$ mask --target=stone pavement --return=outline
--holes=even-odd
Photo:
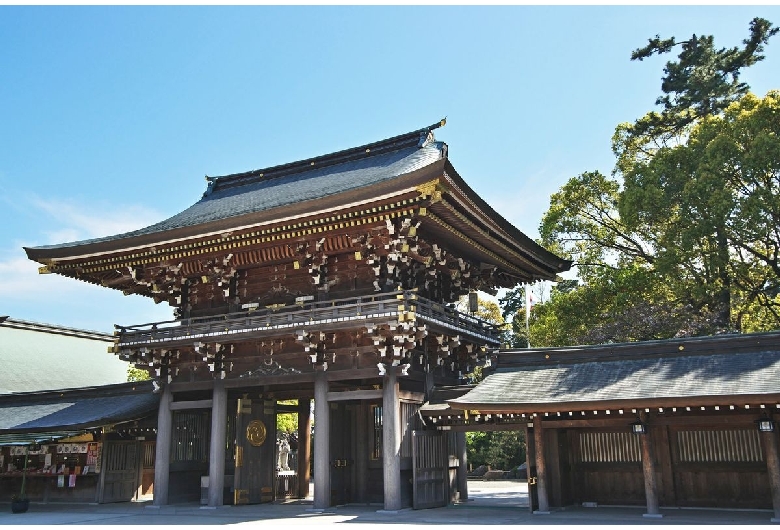
[[[26,514],[12,514],[8,503],[0,503],[0,526],[33,525],[203,525],[210,526],[233,525],[255,525],[269,522],[278,527],[341,524],[350,524],[350,530],[381,524],[392,524],[392,530],[401,530],[422,525],[456,526],[575,525],[645,525],[649,524],[674,525],[768,525],[773,514],[769,511],[682,509],[662,509],[663,518],[654,519],[642,517],[644,509],[639,507],[598,507],[594,508],[574,507],[553,511],[548,515],[533,515],[529,513],[525,483],[494,484],[489,482],[469,481],[470,501],[445,507],[418,511],[409,509],[392,513],[382,512],[381,506],[365,505],[353,505],[334,507],[320,513],[312,510],[311,499],[278,504],[226,506],[215,509],[203,508],[196,504],[183,504],[154,508],[148,503],[124,503],[97,505],[85,504],[32,504]]]

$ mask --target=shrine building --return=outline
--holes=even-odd
[[[449,161],[447,145],[433,137],[442,123],[344,151],[259,170],[210,178],[199,202],[164,221],[136,231],[103,238],[25,249],[29,258],[42,264],[41,273],[54,273],[169,304],[174,313],[172,321],[117,325],[112,353],[151,373],[160,394],[154,468],[154,504],[199,499],[203,485],[208,505],[270,502],[282,496],[305,496],[313,468],[315,510],[352,502],[379,502],[389,511],[438,499],[441,490],[426,492],[433,480],[465,482],[465,436],[460,432],[447,447],[457,447],[458,468],[440,474],[440,452],[433,463],[425,444],[441,442],[422,435],[419,410],[435,388],[456,386],[500,344],[500,332],[491,324],[454,308],[461,296],[479,291],[490,293],[539,280],[553,280],[572,264],[543,249],[499,215],[467,185]],[[298,457],[290,463],[277,448],[276,414],[298,412]],[[316,421],[311,445],[311,399]]]

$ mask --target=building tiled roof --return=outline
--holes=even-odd
[[[208,187],[201,200],[183,211],[163,221],[135,231],[101,238],[54,245],[32,247],[37,250],[66,248],[154,234],[269,210],[375,185],[422,168],[442,159],[446,154],[446,144],[434,141],[431,130],[440,125],[435,125],[392,138],[324,156],[259,170],[213,178],[207,177]]]
[[[128,364],[107,352],[107,346],[114,341],[111,335],[8,318],[0,324],[0,395],[16,392],[27,392],[120,383],[127,381]]]
[[[82,389],[74,389],[41,393],[14,394],[0,397],[0,434],[27,432],[40,432],[64,429],[85,429],[138,419],[155,412],[159,403],[159,395],[152,393],[152,382],[148,381]]]
[[[460,386],[454,386],[436,387],[431,394],[429,400],[420,407],[420,413],[424,415],[455,414],[463,413],[460,411],[453,411],[447,401],[463,396],[465,394],[474,387],[471,385],[462,385]]]
[[[521,405],[529,409],[540,406],[589,404],[594,405],[601,402],[651,402],[659,399],[749,396],[766,396],[770,402],[780,396],[780,351],[777,334],[769,335],[757,334],[754,349],[745,348],[743,339],[739,351],[731,351],[729,339],[714,341],[710,350],[671,355],[658,353],[663,341],[655,341],[656,351],[630,356],[630,345],[621,345],[622,354],[613,359],[602,357],[591,360],[583,359],[589,349],[577,350],[579,358],[570,362],[562,355],[558,361],[548,362],[529,361],[525,366],[521,360],[515,360],[510,367],[502,369],[499,353],[499,370],[487,377],[472,390],[463,396],[449,401],[456,408],[484,406]],[[590,350],[592,354],[601,354],[612,347],[602,346]],[[641,343],[635,343],[636,351],[646,347]],[[746,338],[739,335],[734,341]],[[550,348],[549,352],[561,352]]]

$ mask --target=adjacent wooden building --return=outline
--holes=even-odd
[[[780,332],[690,338],[596,346],[497,351],[493,372],[474,388],[442,403],[426,405],[422,412],[427,424],[451,431],[498,429],[527,430],[528,461],[533,507],[538,512],[571,505],[646,505],[646,516],[660,516],[662,507],[723,507],[774,510],[773,522],[780,522],[780,465],[778,461],[778,431],[775,424],[780,408]]]
[[[152,382],[126,383],[128,364],[105,352],[115,338],[109,334],[1,316],[0,321],[0,499],[6,500],[21,493],[23,481],[25,497],[34,502],[116,502],[152,498],[156,421],[159,395],[152,393]]]
[[[160,395],[154,394],[151,381],[0,395],[0,497],[7,499],[20,494],[24,483],[24,497],[35,502],[111,503],[151,498],[153,490],[156,418]]]
[[[295,494],[304,495],[313,468],[315,509],[350,502],[382,502],[388,511],[411,505],[414,490],[426,481],[411,462],[426,440],[416,442],[411,432],[420,427],[417,411],[435,385],[455,385],[500,342],[498,331],[490,324],[452,308],[461,295],[479,290],[494,294],[498,288],[555,277],[571,264],[540,247],[500,216],[466,184],[449,161],[447,146],[432,134],[442,123],[340,152],[264,169],[208,179],[203,199],[169,219],[137,231],[99,239],[26,249],[28,257],[42,264],[41,273],[54,273],[167,303],[175,310],[172,321],[117,326],[114,354],[150,371],[161,385],[155,475],[154,504],[198,498],[202,477],[207,476],[208,504],[267,502],[291,492],[281,492],[275,428],[277,413],[295,411],[299,414],[299,440]],[[314,447],[310,447],[312,398],[316,420]],[[295,406],[279,402],[297,399]]]

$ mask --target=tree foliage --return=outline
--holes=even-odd
[[[291,434],[296,433],[298,428],[298,413],[278,413],[276,416],[277,432]],[[295,399],[296,400],[291,400],[279,401],[279,404],[290,405],[297,405],[299,400]]]
[[[611,178],[593,170],[570,180],[553,197],[540,227],[542,244],[574,260],[582,283],[570,292],[555,292],[550,302],[532,314],[532,344],[592,343],[714,333],[734,330],[751,331],[780,327],[780,200],[780,93],[771,90],[763,99],[749,93],[747,84],[739,81],[741,70],[763,59],[763,46],[779,30],[766,20],[754,19],[743,47],[715,49],[713,36],[694,37],[682,42],[657,37],[631,56],[638,60],[682,46],[676,61],[667,62],[658,99],[663,110],[650,112],[633,123],[618,125],[612,141],[617,164]]]
[[[488,465],[495,469],[510,470],[526,461],[526,444],[524,431],[470,432],[466,433],[467,441],[467,461],[475,467],[482,465]]]
[[[655,103],[664,107],[661,113],[652,112],[636,122],[632,128],[632,135],[639,138],[645,136],[662,137],[668,134],[673,134],[703,117],[717,115],[749,91],[748,84],[739,81],[741,70],[764,59],[762,52],[769,39],[777,33],[778,29],[765,19],[754,18],[749,25],[750,37],[743,41],[744,47],[715,49],[713,36],[693,36],[688,40],[677,43],[676,38],[662,39],[658,36],[649,40],[647,45],[634,51],[630,60],[642,60],[651,56],[669,53],[678,45],[682,47],[677,60],[667,62],[661,87],[663,93]]]
[[[145,381],[150,379],[150,375],[146,370],[140,369],[130,365],[127,370],[127,382]]]

